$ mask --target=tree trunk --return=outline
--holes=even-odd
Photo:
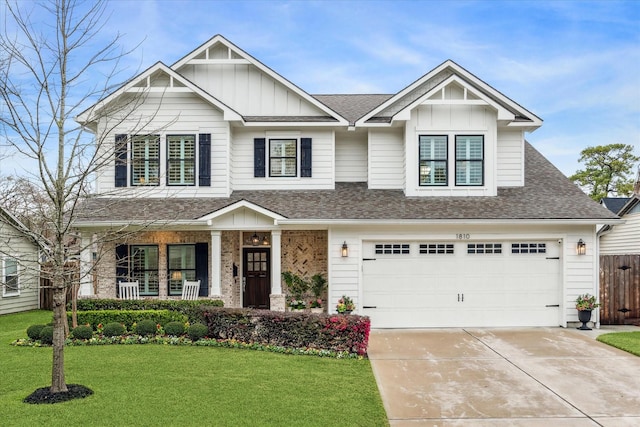
[[[53,351],[52,380],[51,389],[51,393],[66,392],[67,388],[64,371],[64,346],[65,338],[66,310],[65,306],[66,302],[66,288],[58,284],[53,287],[53,308],[54,320]]]

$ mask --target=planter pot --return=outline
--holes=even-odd
[[[324,309],[321,307],[314,307],[316,308],[311,308],[311,313],[320,314],[324,312]]]
[[[352,312],[352,310],[347,310],[341,313],[338,314],[350,315]]]
[[[306,309],[302,309],[289,307],[289,311],[294,312],[304,312],[305,310]]]
[[[579,310],[578,313],[578,317],[580,322],[582,322],[582,325],[576,329],[583,330],[590,330],[592,329],[588,327],[587,323],[591,320],[591,316],[592,310]]]

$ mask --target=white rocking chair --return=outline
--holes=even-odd
[[[197,300],[199,292],[200,286],[200,280],[194,281],[189,281],[185,280],[183,284],[182,293],[182,300]]]
[[[119,282],[119,289],[120,299],[129,300],[140,300],[139,291],[139,284],[137,280],[132,282]]]

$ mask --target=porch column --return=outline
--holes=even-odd
[[[271,282],[270,309],[276,311],[285,311],[285,296],[282,292],[281,279],[281,230],[271,230]]]
[[[211,231],[211,283],[210,296],[221,296],[221,231]]]
[[[91,237],[82,236],[81,241],[80,264],[80,284],[78,294],[80,296],[88,296],[93,295],[92,276],[93,278],[92,263],[92,241]]]

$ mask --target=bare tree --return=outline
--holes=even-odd
[[[49,270],[45,271],[52,284],[54,305],[54,327],[52,377],[50,391],[55,393],[68,391],[64,371],[64,349],[66,317],[66,290],[71,284],[65,267],[69,242],[74,238],[72,226],[80,202],[90,187],[95,172],[113,160],[113,152],[100,147],[106,142],[99,136],[95,138],[72,120],[88,105],[104,97],[122,82],[113,82],[118,76],[119,61],[128,53],[118,48],[119,34],[101,44],[99,34],[104,31],[106,2],[100,1],[52,0],[45,3],[5,2],[6,21],[0,39],[0,124],[5,142],[15,154],[27,160],[32,169],[27,178],[43,197],[38,205],[47,207],[36,212],[43,238],[47,240]],[[113,110],[104,109],[100,114],[112,114]],[[97,86],[96,81],[104,82]]]

